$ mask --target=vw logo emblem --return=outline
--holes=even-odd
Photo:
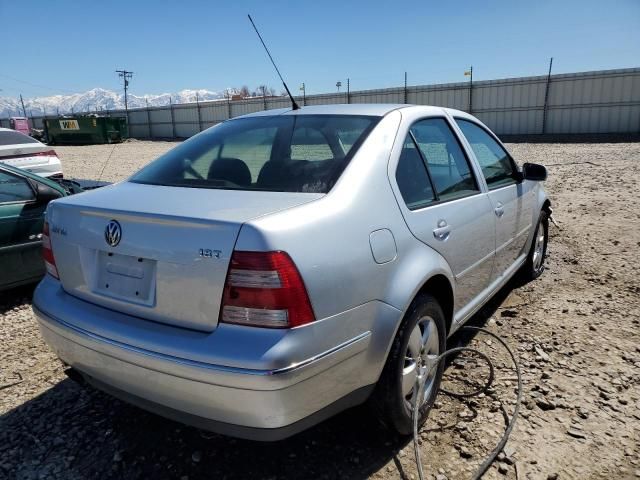
[[[115,220],[111,220],[107,225],[104,232],[106,243],[112,247],[116,247],[119,243],[121,238],[121,227],[119,223]]]

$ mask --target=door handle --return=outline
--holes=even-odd
[[[497,202],[494,212],[497,217],[502,217],[504,214],[504,207],[502,203],[501,202]]]
[[[447,223],[445,220],[438,220],[437,228],[433,230],[433,234],[436,239],[442,241],[446,240],[449,236],[451,231],[451,227]]]

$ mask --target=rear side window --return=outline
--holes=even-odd
[[[514,164],[509,155],[492,136],[487,133],[483,128],[470,121],[460,119],[456,119],[456,121],[470,145],[480,165],[489,189],[492,189],[515,183],[515,171]]]
[[[39,143],[38,141],[26,135],[16,131],[6,131],[2,130],[4,131],[0,131],[0,145],[7,145],[28,144]]]
[[[477,193],[479,189],[470,168],[469,163],[457,139],[445,119],[441,118],[429,118],[415,123],[410,130],[416,142],[427,167],[434,188],[435,188],[438,200],[449,200],[466,196]]]
[[[22,202],[34,200],[35,196],[33,191],[26,180],[0,170],[0,203],[15,202]]]
[[[406,139],[399,159],[396,171],[396,180],[402,196],[408,208],[412,210],[424,207],[436,199],[427,173],[427,171],[418,149],[410,134]]]
[[[159,158],[130,178],[131,182],[159,185],[201,188],[327,193],[333,185],[370,131],[379,122],[379,117],[340,115],[279,115],[230,120],[191,138]]]

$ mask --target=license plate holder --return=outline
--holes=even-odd
[[[156,260],[102,251],[99,251],[97,257],[97,275],[94,293],[130,302],[149,306],[153,305],[155,298]]]

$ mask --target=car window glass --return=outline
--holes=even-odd
[[[266,115],[227,121],[191,138],[153,162],[131,177],[130,181],[147,184],[197,188],[326,193],[330,190],[360,145],[379,120],[379,117],[346,115]]]
[[[482,170],[483,174],[490,189],[499,187],[515,183],[515,179],[513,163],[509,155],[500,145],[497,141],[482,128],[472,122],[466,120],[458,119],[456,121],[470,145]]]
[[[433,118],[418,121],[410,129],[427,164],[428,170],[439,200],[448,200],[462,197],[476,193],[479,189],[470,168],[469,163],[460,145],[447,122],[441,118]]]
[[[425,165],[412,138],[408,135],[400,155],[396,172],[396,180],[403,199],[409,209],[415,209],[424,207],[431,203],[435,198],[427,172]]]
[[[302,128],[295,128],[291,142],[291,151],[290,158],[293,160],[307,160],[311,161],[324,160],[335,158],[328,143],[321,131],[312,128],[304,127]]]
[[[0,203],[13,202],[21,202],[33,200],[35,196],[33,191],[26,180],[22,178],[0,171]]]
[[[226,158],[239,159],[247,165],[251,174],[251,181],[256,182],[261,168],[270,158],[272,148],[277,132],[277,127],[273,127],[248,129],[225,138],[219,153],[219,158]],[[207,165],[212,165],[208,161]]]
[[[335,132],[337,139],[336,139],[340,146],[345,156],[348,153],[361,136],[362,131],[367,128],[368,119],[353,117],[350,122],[343,122],[340,124],[336,125]]]
[[[4,146],[9,145],[28,144],[39,143],[38,141],[26,135],[16,131],[8,130],[2,130],[0,133],[0,145]]]

